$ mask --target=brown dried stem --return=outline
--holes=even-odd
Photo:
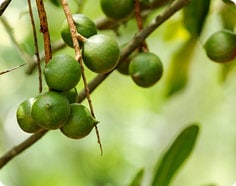
[[[141,13],[140,4],[140,0],[134,0],[135,8],[135,15],[136,21],[138,28],[138,29],[140,32],[143,28],[143,22]],[[145,39],[140,47],[140,50],[146,52],[148,51],[148,47],[145,41]]]
[[[25,63],[26,64],[22,64],[17,66],[10,69],[8,69],[4,71],[0,72],[0,75],[2,75],[6,73],[10,72],[19,68],[27,64]]]
[[[39,84],[39,93],[43,92],[42,91],[42,72],[40,62],[41,64],[41,62],[39,54],[38,40],[37,37],[36,28],[34,20],[32,8],[31,1],[32,0],[28,0],[28,5],[30,18],[32,27],[33,33],[34,42],[35,52],[37,63],[38,74]]]
[[[126,58],[138,47],[142,44],[143,40],[144,40],[157,28],[168,19],[178,11],[188,4],[191,0],[176,0],[168,7],[164,13],[158,16],[145,28],[134,37],[126,46],[122,51],[121,53],[120,62],[121,62]],[[41,138],[46,132],[47,131],[41,131],[41,132],[34,134],[24,141],[15,147],[11,149],[6,153],[0,157],[0,168],[4,167],[9,161],[25,150]],[[111,72],[107,74],[100,74],[95,77],[92,81],[87,84],[91,94],[107,77],[108,77]],[[82,90],[79,94],[79,98],[78,102],[82,102],[86,97],[86,95],[85,90]]]
[[[140,32],[143,28],[142,16],[141,16],[140,1],[138,0],[134,0],[134,3],[135,7],[134,5],[135,9],[135,16],[137,24],[137,25]]]
[[[43,0],[36,0],[37,7],[40,20],[40,32],[43,33],[44,43],[45,60],[46,65],[47,64],[49,60],[50,60],[52,56],[51,49],[50,36],[48,26],[46,11],[45,12],[44,4]]]
[[[82,58],[80,50],[80,48],[78,40],[79,38],[82,42],[86,41],[86,38],[85,38],[78,33],[72,17],[72,16],[67,0],[61,0],[61,1],[67,21],[69,25],[74,48],[75,50],[76,59],[79,63],[81,67],[81,72],[84,85],[85,93],[86,91],[86,96],[90,109],[90,111],[93,117],[96,118],[95,115],[90,94],[84,69],[84,64],[83,66]],[[95,128],[97,136],[97,141],[100,147],[101,152],[101,156],[103,152],[102,148],[102,144],[100,138],[99,131],[97,127],[97,125],[95,125]]]

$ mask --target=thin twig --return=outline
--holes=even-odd
[[[135,9],[135,16],[137,24],[139,30],[140,32],[143,28],[143,25],[141,13],[140,6],[140,1],[138,0],[134,0],[134,3],[135,7],[134,5]]]
[[[0,72],[0,75],[10,72],[19,68],[27,64],[25,63],[26,64],[22,64],[18,66],[14,67],[10,69],[8,69],[4,71]]]
[[[140,32],[143,28],[143,22],[141,13],[140,4],[140,0],[134,0],[135,8],[135,15],[136,21],[138,28],[138,29]],[[145,40],[144,40],[141,46],[140,45],[140,50],[146,52],[148,51],[148,47]]]
[[[44,3],[43,0],[36,0],[38,12],[40,20],[40,32],[43,33],[44,43],[45,60],[46,65],[47,64],[51,58],[52,57],[51,48],[50,37],[48,25],[46,12],[44,7]]]
[[[76,59],[79,63],[81,67],[81,73],[84,85],[85,93],[86,91],[86,96],[90,109],[90,111],[93,117],[96,118],[95,115],[93,107],[92,102],[90,95],[90,91],[89,90],[85,73],[84,66],[82,60],[82,56],[80,50],[79,41],[78,43],[78,38],[82,39],[82,41],[85,41],[86,39],[78,33],[75,25],[73,19],[69,6],[67,0],[61,0],[61,1],[67,21],[69,25],[74,48],[76,57],[75,57]],[[95,125],[95,128],[97,137],[97,141],[100,147],[101,152],[101,156],[103,154],[103,150],[102,145],[100,138],[99,131],[97,125]]]
[[[152,22],[152,23],[145,28],[140,32],[130,41],[126,47],[122,49],[120,60],[120,63],[126,58],[138,47],[139,47],[142,42],[157,28],[168,19],[178,11],[188,4],[191,0],[176,0],[168,7],[164,13],[156,17]],[[0,158],[0,168],[4,167],[9,161],[25,150],[30,146],[41,138],[46,132],[47,131],[42,131],[39,133],[33,134],[33,135],[24,141],[15,148],[15,147],[11,149],[5,154]],[[100,74],[95,77],[88,85],[91,94],[111,73],[111,72],[107,74]],[[82,102],[86,97],[86,95],[85,90],[82,90],[79,94],[79,98],[78,102]]]
[[[34,42],[35,52],[37,63],[38,71],[39,87],[39,93],[43,92],[42,91],[42,72],[40,63],[41,63],[40,57],[39,54],[38,40],[37,37],[36,28],[34,20],[32,8],[31,4],[31,0],[28,0],[29,13],[32,27],[33,33]]]

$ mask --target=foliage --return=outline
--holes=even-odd
[[[178,169],[180,167],[190,154],[194,146],[198,133],[199,129],[197,125],[191,125],[182,131],[171,146],[163,156],[158,164],[158,168],[155,172],[154,177],[152,183],[153,186],[166,186],[170,184],[171,180],[175,173]]]

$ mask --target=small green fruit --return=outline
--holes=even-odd
[[[161,60],[154,54],[149,52],[147,53],[139,53],[135,56],[133,58],[130,63],[129,68],[129,73],[136,84],[142,87],[149,87],[153,85],[162,77],[163,71],[163,66]]]
[[[29,133],[33,133],[37,132],[41,129],[33,120],[32,115],[31,117],[31,112],[32,106],[35,100],[34,98],[30,98],[25,100],[18,106],[16,115],[17,117],[17,121],[19,125],[22,130]]]
[[[212,60],[216,62],[222,63],[232,61],[236,56],[236,34],[231,31],[227,30],[223,30],[216,32],[209,37],[206,42],[204,46],[207,56]]]
[[[97,31],[95,23],[88,17],[86,15],[82,14],[73,14],[72,16],[78,33],[85,37],[85,38],[89,38],[91,36],[97,34]],[[64,21],[61,28],[61,36],[65,43],[69,46],[73,48],[73,42],[71,36],[70,29],[67,20],[64,20]]]
[[[125,61],[118,65],[117,70],[119,72],[124,75],[129,75],[129,61],[127,61],[129,60]]]
[[[118,63],[118,61],[120,54],[120,50],[117,42],[112,38],[108,36],[100,34],[98,34],[91,37],[86,40],[83,46],[82,54],[84,63],[91,71],[98,73],[106,73],[114,69]]]
[[[66,96],[69,101],[69,103],[75,103],[77,100],[78,95],[77,90],[78,89],[74,88],[68,91],[62,92],[63,95]]]
[[[117,71],[124,75],[129,75],[129,65],[131,60],[138,52],[138,50],[136,50],[132,53],[131,53],[129,57],[128,57],[123,61],[118,64],[116,70],[117,68]],[[127,43],[126,43],[122,45],[121,44],[120,48],[123,49],[126,47]]]
[[[72,56],[66,55],[59,55],[54,57],[53,57],[45,67],[44,72],[45,79],[47,84],[51,89],[59,91],[67,91],[71,89],[76,86],[79,81],[81,77],[81,68],[79,64]]]
[[[78,139],[82,138],[86,136],[90,133],[93,128],[98,122],[92,117],[90,112],[87,107],[78,103],[74,103],[70,105],[71,112],[68,120],[65,125],[61,128],[61,132],[68,137],[74,139]]]
[[[69,117],[70,113],[70,105],[68,99],[63,95],[57,92],[51,91],[43,93],[36,97],[36,101],[34,103],[32,107],[31,116],[32,114],[33,121],[43,128],[48,129],[57,129],[61,127],[65,124]]]
[[[131,14],[134,8],[134,0],[101,0],[100,3],[101,3],[101,7],[104,13],[109,17],[117,20],[125,18]]]

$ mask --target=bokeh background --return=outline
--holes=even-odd
[[[57,130],[51,131],[31,147],[15,158],[0,170],[0,179],[4,186],[121,186],[128,185],[135,173],[143,167],[145,171],[143,185],[149,185],[151,176],[156,163],[166,149],[182,129],[192,123],[198,122],[200,127],[200,134],[193,153],[175,177],[172,183],[173,186],[202,186],[206,185],[231,186],[236,180],[236,132],[235,128],[236,116],[235,112],[236,98],[236,70],[233,62],[224,65],[215,63],[207,58],[202,45],[209,35],[223,27],[219,13],[224,4],[220,0],[216,0],[211,3],[211,8],[205,24],[203,32],[194,48],[186,75],[187,83],[185,87],[171,96],[167,96],[171,66],[175,54],[188,39],[189,35],[182,23],[183,19],[182,11],[177,13],[155,31],[147,40],[150,51],[157,54],[163,62],[164,72],[162,79],[153,87],[146,89],[140,88],[134,84],[131,78],[114,71],[91,95],[97,119],[100,121],[99,127],[104,153],[101,157],[95,131],[85,138],[80,140],[68,139]],[[38,78],[37,71],[30,75],[25,73],[28,65],[0,76],[0,154],[4,153],[27,138],[29,134],[23,132],[18,126],[15,115],[17,107],[23,100],[38,94]],[[25,62],[9,36],[14,35],[18,44],[32,57],[34,53],[32,31],[26,1],[13,1],[0,20],[0,72],[12,68]],[[45,5],[48,15],[48,21],[52,41],[60,40],[60,26],[65,18],[62,8],[56,7],[46,0]],[[113,31],[99,31],[115,37],[121,46],[131,39],[137,31],[135,21],[130,21],[119,28],[119,37]],[[83,3],[82,12],[94,20],[103,15],[98,1],[88,0]],[[144,23],[148,24],[152,19],[166,8],[162,8],[153,12]],[[175,61],[181,65],[172,72],[182,69],[181,63],[189,53],[184,51],[182,57]],[[69,48],[65,48],[53,54],[63,53],[74,55],[74,51]],[[86,70],[87,79],[90,80],[96,75]],[[38,34],[40,49],[43,50],[42,35]],[[76,3],[71,1],[72,12],[76,12],[77,8]],[[33,2],[35,20],[38,26],[37,11]],[[3,23],[2,18],[9,23],[10,28],[6,28]],[[79,92],[83,86],[81,81],[77,87]],[[82,103],[87,105],[86,100]]]

